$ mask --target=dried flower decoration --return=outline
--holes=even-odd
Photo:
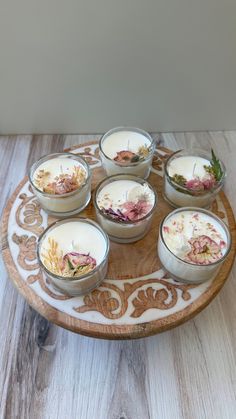
[[[50,172],[42,169],[38,171],[36,177],[34,181],[36,186],[41,190],[43,190],[44,186],[48,181],[50,176]]]
[[[106,215],[110,218],[114,220],[126,222],[130,220],[129,219],[126,215],[124,215],[120,209],[115,210],[110,207],[111,208],[107,208],[101,207],[100,210]]]
[[[95,259],[88,254],[81,253],[77,252],[69,252],[63,256],[63,252],[59,248],[58,243],[54,239],[50,238],[48,240],[49,246],[47,250],[42,254],[42,259],[45,266],[49,271],[57,275],[65,277],[74,277],[76,278],[80,276],[88,273],[94,269],[97,264]]]
[[[144,200],[138,200],[137,202],[129,201],[127,201],[121,205],[121,209],[117,209],[115,210],[110,207],[111,208],[103,208],[105,207],[100,208],[102,212],[110,218],[114,220],[120,221],[123,222],[132,221],[136,221],[142,218],[149,213],[153,205]]]
[[[73,173],[71,174],[65,174],[63,173],[53,179],[53,181],[49,182],[50,176],[50,172],[48,171],[41,170],[37,173],[35,181],[35,185],[41,190],[46,193],[59,195],[67,193],[74,191],[80,187],[85,182],[86,176],[86,171],[82,167],[78,166],[74,166]]]
[[[63,255],[62,251],[59,248],[58,244],[54,239],[50,238],[49,237],[48,242],[49,246],[45,253],[42,253],[42,259],[45,266],[52,273],[61,275],[62,274],[61,267],[62,267]]]
[[[93,270],[96,266],[96,260],[88,254],[86,254],[75,252],[71,252],[66,254],[63,258],[62,266],[61,271],[62,269],[63,276],[76,277],[86,274]]]
[[[220,259],[221,259],[222,255],[221,249],[221,245],[219,245],[212,239],[208,236],[204,235],[200,235],[202,236],[190,238],[189,243],[191,247],[190,252],[186,256],[186,260],[194,264],[207,265],[215,262]]]
[[[130,151],[126,150],[122,150],[122,151],[117,152],[117,156],[113,160],[122,163],[127,163],[132,162],[132,159],[134,159],[136,155],[136,154]]]
[[[223,171],[219,160],[216,156],[213,149],[211,149],[212,158],[210,162],[210,166],[204,166],[205,170],[213,176],[215,176],[214,177],[216,181],[220,181],[223,175]]]
[[[188,189],[188,190],[201,193],[202,191],[211,190],[221,179],[223,175],[223,172],[219,161],[216,157],[213,150],[211,150],[212,158],[210,162],[210,166],[204,165],[204,168],[206,173],[204,177],[200,179],[198,176],[194,176],[192,179],[188,180],[183,176],[178,174],[174,174],[171,178],[172,181],[178,185],[182,186]]]
[[[150,203],[152,203],[154,198],[153,194],[150,189],[147,185],[139,185],[130,189],[128,193],[127,194],[127,201],[137,202],[138,201],[144,201]]]
[[[144,146],[140,146],[138,150],[138,153],[137,153],[140,157],[147,158],[149,156],[150,152],[150,147],[146,146],[148,145],[142,145]]]
[[[171,178],[172,181],[181,186],[185,186],[187,182],[187,179],[183,176],[178,174],[174,174]]]
[[[146,191],[143,191],[145,192],[140,193],[137,198],[138,198],[138,201],[151,202],[152,198],[150,192]]]
[[[123,214],[131,221],[136,221],[142,218],[149,213],[152,207],[153,206],[146,201],[144,200],[138,200],[136,203],[131,201],[125,202],[123,205],[123,210],[124,208]]]
[[[139,147],[139,148],[137,153],[133,153],[132,151],[126,150],[119,151],[114,159],[114,161],[118,161],[117,162],[126,164],[130,163],[134,163],[145,159],[146,158],[147,158],[150,153],[150,147],[148,147],[146,145]]]

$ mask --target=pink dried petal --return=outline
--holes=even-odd
[[[127,162],[131,161],[131,160],[135,155],[136,154],[132,152],[127,150],[123,150],[118,152],[117,151],[117,155],[114,159],[115,161],[122,162]]]
[[[220,247],[222,248],[226,247],[226,242],[222,240],[220,242]]]
[[[130,201],[128,201],[122,205],[124,209],[123,214],[129,218],[129,220],[134,221],[139,219],[143,217],[148,214],[149,211],[151,210],[152,206],[151,204],[143,200],[139,200],[137,203]]]
[[[201,180],[197,178],[193,179],[192,179],[186,182],[186,188],[193,190],[199,191],[204,190],[204,186]]]
[[[187,255],[186,259],[196,264],[205,265],[210,264],[218,260],[222,257],[221,248],[215,241],[208,236],[204,235],[203,235],[196,238],[193,238],[189,240],[189,244],[191,245],[191,250]]]
[[[74,177],[69,175],[65,175],[63,178],[57,177],[55,181],[47,185],[46,190],[51,190],[54,194],[58,194],[59,195],[74,191],[75,190],[78,188],[78,184],[76,182]]]
[[[204,189],[208,190],[212,189],[215,185],[216,184],[216,180],[214,176],[210,174],[206,175],[202,180],[202,184],[203,182]]]
[[[69,259],[70,264],[75,268],[79,266],[84,266],[91,265],[91,266],[93,269],[96,265],[96,260],[88,254],[84,254],[75,252],[68,252],[63,258],[63,269],[65,268],[66,264],[66,263]]]

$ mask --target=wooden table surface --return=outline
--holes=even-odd
[[[89,338],[74,334],[52,324],[31,309],[13,286],[9,279],[1,258],[0,263],[1,274],[0,293],[0,418],[15,419],[149,419],[236,419],[236,272],[235,265],[225,286],[218,296],[205,310],[192,320],[178,328],[152,337],[134,341],[108,341]],[[1,213],[9,197],[32,163],[42,155],[61,150],[72,145],[99,139],[100,135],[45,135],[41,136],[18,136],[0,137],[0,186],[1,192],[0,209]],[[160,144],[175,150],[191,145],[206,149],[213,147],[218,156],[225,162],[228,174],[225,191],[236,214],[236,132],[217,132],[154,134]]]

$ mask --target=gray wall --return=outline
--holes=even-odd
[[[0,0],[0,133],[71,133],[102,132],[116,125],[135,125],[151,131],[190,130],[236,128],[236,0],[22,0]]]

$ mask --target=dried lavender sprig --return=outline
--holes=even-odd
[[[111,208],[105,209],[107,208],[102,207],[101,210],[103,213],[109,216],[113,219],[116,219],[120,221],[130,221],[129,218],[130,217],[125,216],[118,208],[117,211],[116,211]]]

